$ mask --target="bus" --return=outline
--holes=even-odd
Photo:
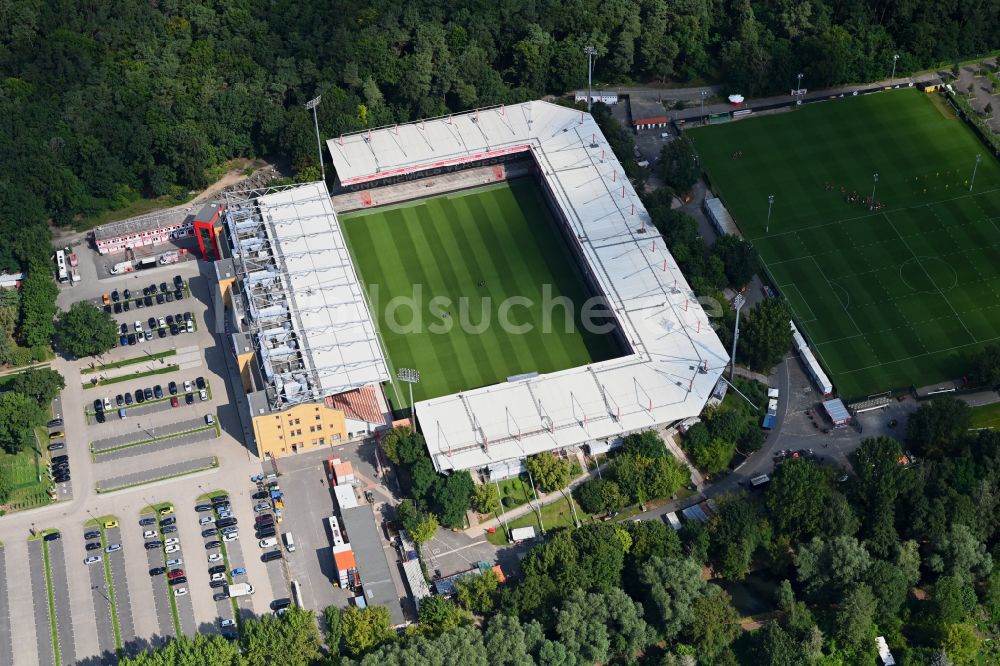
[[[303,607],[302,599],[301,594],[301,589],[299,584],[297,580],[292,580],[291,583],[292,599],[295,604],[300,607]]]
[[[59,282],[64,283],[68,281],[69,277],[66,260],[65,252],[62,250],[57,250],[55,257],[57,268],[57,276]]]

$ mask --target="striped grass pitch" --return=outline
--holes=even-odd
[[[581,308],[590,295],[534,179],[523,179],[366,211],[359,211],[339,216],[388,355],[392,374],[401,366],[421,371],[420,383],[413,387],[415,400],[426,399],[505,381],[509,376],[532,372],[547,373],[609,359],[621,354],[612,336],[591,334],[579,327]],[[544,327],[543,285],[550,285],[551,298],[566,297],[574,304],[573,323],[567,333],[564,307],[551,308],[552,327]],[[512,303],[506,318],[515,326],[531,329],[521,332],[505,330],[497,322],[502,303],[514,296],[529,300]],[[392,310],[393,299],[420,294],[418,311],[405,307]],[[388,394],[395,408],[408,404],[406,387],[399,385]],[[433,298],[447,298],[450,304],[436,309]],[[459,302],[466,301],[465,315]]]
[[[767,269],[842,395],[853,398],[910,386],[918,387],[961,376],[967,369],[967,355],[1000,338],[1000,168],[988,149],[937,99],[912,89],[813,104],[793,111],[689,131],[715,192],[721,196],[746,237],[755,244]],[[875,172],[879,174],[875,198],[884,207],[872,212],[863,200],[872,194]],[[970,193],[970,181],[977,153],[983,155]],[[768,228],[768,195],[776,196]]]

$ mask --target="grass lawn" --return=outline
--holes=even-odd
[[[563,527],[575,528],[572,511],[566,498],[564,497],[541,507],[542,520],[546,531]],[[533,510],[530,513],[508,522],[507,526],[511,529],[523,527],[534,527],[537,535],[541,536],[541,532],[537,512]],[[487,535],[487,540],[496,545],[502,545],[508,542],[502,526],[498,526],[496,533]],[[587,522],[591,518],[576,504],[576,513],[582,522]]]
[[[11,480],[12,486],[8,500],[1,508],[8,512],[24,510],[51,503],[48,493],[49,484],[44,461],[32,448],[20,452],[15,455],[0,453],[0,467],[4,468],[2,474]]]
[[[959,377],[968,370],[964,358],[988,342],[1000,339],[1000,320],[996,303],[1000,293],[1000,165],[964,124],[922,91],[902,90],[803,106],[798,110],[689,131],[716,192],[722,197],[746,237],[754,243],[766,268],[842,395],[852,398]],[[872,194],[875,172],[878,176],[876,198],[884,207],[873,212],[863,200]],[[982,155],[972,193],[969,185],[977,154]],[[768,226],[768,198],[775,197]],[[847,201],[854,192],[860,200]]]
[[[972,408],[972,428],[991,428],[995,429],[1000,428],[1000,403],[992,403],[994,404],[980,406]]]
[[[341,216],[340,220],[369,299],[395,375],[395,368],[406,367],[423,371],[420,383],[413,387],[416,401],[505,381],[509,376],[531,372],[546,373],[612,358],[621,353],[611,336],[594,336],[581,330],[578,315],[589,294],[534,180],[522,180]],[[551,308],[551,332],[543,332],[543,285],[549,285],[552,300],[564,295],[575,304],[575,325],[566,334],[564,308]],[[506,332],[497,322],[502,302],[515,296],[531,300],[529,306],[519,303],[505,312],[512,325],[531,327],[526,333]],[[409,393],[401,386],[388,394],[396,409],[406,406]],[[413,296],[421,292],[415,307],[390,308],[392,298]]]

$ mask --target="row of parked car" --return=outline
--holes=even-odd
[[[120,543],[111,543],[104,547],[101,538],[101,534],[99,530],[89,530],[84,534],[85,544],[85,549],[88,553],[103,548],[105,553],[109,554],[115,552],[119,551],[123,548]],[[88,565],[98,563],[102,561],[102,554],[97,554],[88,555],[83,562]],[[112,529],[119,526],[117,519],[104,522],[105,529]]]
[[[186,313],[161,317],[150,317],[147,321],[148,328],[144,328],[140,320],[134,321],[134,332],[130,332],[128,325],[124,323],[120,324],[118,346],[134,345],[140,342],[153,340],[154,335],[160,338],[165,338],[168,332],[173,336],[181,334],[194,332],[194,325],[191,311]]]
[[[183,287],[183,280],[180,275],[174,275],[172,289],[165,281],[157,285],[155,283],[143,288],[141,297],[137,294],[133,301],[133,295],[131,289],[125,289],[121,292],[115,290],[110,293],[101,295],[105,312],[118,314],[130,311],[133,303],[136,309],[153,306],[154,302],[158,304],[169,303],[175,300],[179,301],[184,298]]]
[[[158,384],[153,386],[135,390],[134,394],[127,392],[115,395],[114,399],[107,397],[94,399],[93,406],[97,423],[104,423],[106,419],[105,413],[117,407],[119,418],[127,418],[127,408],[135,404],[140,404],[165,397],[163,387]],[[193,381],[186,379],[183,383],[186,404],[194,404],[195,389],[201,401],[208,400],[207,385],[203,376],[199,376]],[[168,383],[168,391],[171,398],[171,407],[179,407],[179,388],[175,380]]]

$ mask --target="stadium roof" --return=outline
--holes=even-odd
[[[348,186],[517,153],[531,154],[576,240],[575,244],[616,315],[631,352],[620,358],[417,402],[417,418],[437,470],[478,468],[536,453],[619,435],[699,414],[729,359],[712,326],[667,248],[591,115],[540,100],[340,137],[327,142],[340,182]],[[418,368],[425,372],[446,372],[448,368]]]
[[[228,195],[224,220],[233,246],[233,261],[246,302],[246,314],[267,387],[268,401],[272,408],[322,398],[390,379],[372,319],[324,183],[316,183]]]

